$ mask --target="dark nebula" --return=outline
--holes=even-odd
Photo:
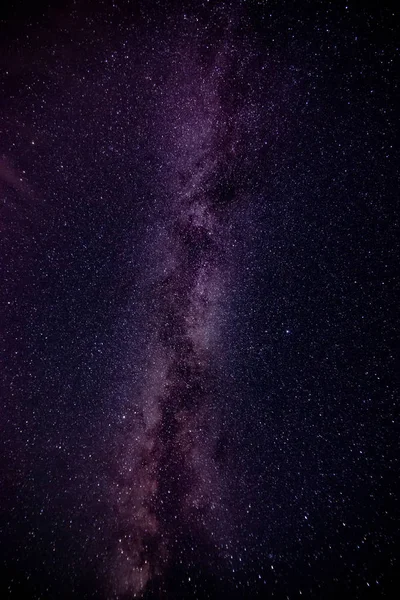
[[[348,3],[252,1],[94,2],[80,0],[58,4],[12,2],[1,9],[0,67],[1,329],[2,358],[0,440],[0,515],[1,597],[34,599],[229,598],[397,598],[400,591],[396,577],[398,542],[398,438],[395,427],[398,384],[396,373],[398,242],[395,76],[396,41],[395,14],[387,5],[359,8]]]

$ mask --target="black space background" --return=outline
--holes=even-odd
[[[238,257],[226,328],[229,372],[233,380],[228,403],[221,406],[239,475],[232,507],[235,524],[246,514],[237,537],[247,549],[243,566],[231,570],[216,564],[214,573],[191,572],[192,581],[198,579],[200,597],[397,598],[398,508],[397,350],[398,314],[398,178],[396,92],[396,15],[388,4],[376,2],[362,8],[350,2],[242,2],[246,21],[237,38],[249,40],[257,61],[268,63],[268,83],[254,92],[266,115],[260,126],[269,143],[255,152],[244,204],[235,207]],[[132,72],[145,73],[148,55],[162,85],[162,61],[158,64],[157,41],[169,44],[184,12],[199,16],[199,27],[211,17],[201,3],[127,2],[118,10],[109,3],[11,3],[1,9],[0,38],[1,343],[0,492],[0,597],[47,598],[101,598],[114,522],[105,495],[124,407],[122,388],[137,380],[146,323],[144,273],[151,240],[159,178],[160,151],[151,122],[160,106],[144,84],[134,87]],[[117,65],[111,73],[103,61],[113,52],[121,56],[123,40],[128,40],[129,70]],[[190,589],[177,582],[173,597],[192,598]],[[188,573],[171,572],[171,581],[187,580]],[[125,120],[116,113],[115,106],[124,106],[130,117]],[[217,24],[210,32],[211,41],[221,35]]]

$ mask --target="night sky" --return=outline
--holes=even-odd
[[[43,599],[276,599],[398,598],[399,511],[397,402],[399,385],[396,342],[398,329],[398,176],[396,95],[397,15],[386,2],[367,4],[339,1],[78,1],[50,3],[3,2],[0,25],[0,338],[1,342],[0,419],[0,598]]]

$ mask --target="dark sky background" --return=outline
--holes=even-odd
[[[0,14],[0,313],[1,317],[0,444],[0,597],[35,599],[143,598],[398,598],[398,507],[398,250],[397,61],[397,14],[387,3],[239,1],[6,3]]]

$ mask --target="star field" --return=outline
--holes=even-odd
[[[226,598],[397,598],[398,511],[397,350],[398,241],[396,127],[396,13],[387,5],[357,7],[351,3],[309,2],[93,2],[81,0],[54,5],[13,3],[1,10],[0,95],[1,305],[0,541],[2,597],[35,599]]]

